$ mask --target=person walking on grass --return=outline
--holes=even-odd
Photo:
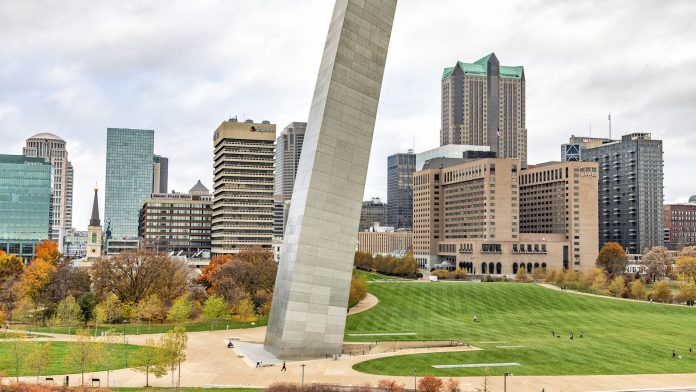
[[[286,366],[286,362],[284,361],[282,365],[281,372],[286,372],[287,370]]]
[[[674,349],[673,348],[672,357],[672,358],[676,358],[677,355]]]
[[[473,320],[473,322],[476,323],[478,322],[477,317],[474,313]]]
[[[552,331],[552,337],[555,337],[555,331]]]
[[[584,329],[581,329],[580,334],[580,338],[583,338],[584,336]]]

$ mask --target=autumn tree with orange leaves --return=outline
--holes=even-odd
[[[212,258],[207,266],[203,268],[201,274],[198,279],[198,282],[205,287],[209,294],[212,292],[212,287],[214,283],[214,278],[216,274],[220,269],[223,266],[232,260],[232,255],[228,254],[219,256],[215,256]]]
[[[35,260],[40,259],[48,262],[52,264],[57,264],[60,258],[60,254],[58,250],[58,243],[46,240],[45,240],[40,243],[36,244],[36,252]]]

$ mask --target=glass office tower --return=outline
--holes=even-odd
[[[107,128],[107,135],[106,178],[105,189],[105,224],[111,228],[111,238],[115,239],[138,238],[139,213],[145,199],[150,197],[153,187],[153,170],[154,130]]]
[[[0,250],[27,258],[33,257],[36,243],[49,238],[49,228],[51,205],[51,165],[42,158],[28,157],[21,155],[0,155]]]
[[[398,153],[388,157],[387,186],[387,197],[388,201],[387,210],[387,224],[397,229],[403,229],[412,230],[413,224],[413,174],[416,168],[416,156],[410,148],[407,153]]]

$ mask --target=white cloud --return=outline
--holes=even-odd
[[[185,192],[199,177],[210,188],[212,180],[212,132],[228,115],[271,120],[281,128],[292,121],[306,121],[333,2],[328,0],[198,0],[105,1],[101,2],[13,0],[0,3],[0,58],[0,136],[3,153],[20,153],[23,140],[40,130],[52,131],[66,140],[76,171],[75,200],[75,227],[85,228],[90,211],[93,182],[103,183],[106,127],[135,127],[156,129],[156,152],[170,157],[170,188]],[[527,105],[530,163],[558,159],[561,145],[571,133],[585,134],[591,122],[594,135],[606,134],[606,113],[613,112],[615,135],[642,129],[665,141],[665,200],[683,200],[694,193],[696,158],[689,148],[696,142],[696,39],[696,8],[688,1],[639,2],[627,0],[606,1],[501,1],[481,2],[401,0],[397,11],[375,133],[365,196],[386,196],[386,155],[411,148],[415,136],[416,151],[436,147],[439,139],[439,85],[442,69],[459,61],[473,61],[494,50],[504,65],[524,65],[527,78]]]

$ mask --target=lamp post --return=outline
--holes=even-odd
[[[413,370],[414,378],[414,392],[417,391],[417,373],[416,375],[417,369],[414,368]]]
[[[302,371],[301,386],[301,390],[305,389],[304,388],[304,373],[306,365],[307,364],[302,364],[301,367],[302,367]]]
[[[506,380],[508,376],[513,376],[513,374],[508,372],[505,372],[504,375],[504,392],[506,392]]]
[[[124,335],[124,340],[126,347],[126,367],[128,367],[128,340]]]

